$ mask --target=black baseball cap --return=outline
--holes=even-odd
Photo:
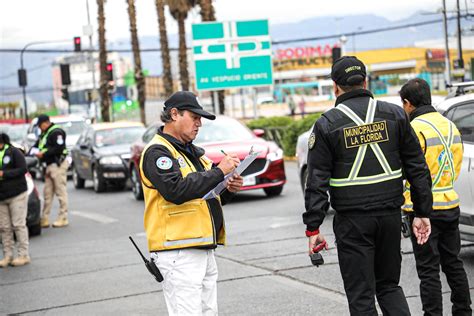
[[[49,116],[44,114],[40,114],[37,118],[37,122],[36,125],[38,126],[44,122],[49,122],[50,120]]]
[[[335,61],[332,66],[331,73],[331,79],[337,84],[343,86],[351,86],[356,85],[361,83],[365,80],[366,76],[366,68],[364,64],[358,59],[354,56],[343,56]]]
[[[164,110],[171,108],[176,108],[180,110],[187,110],[199,115],[210,120],[215,120],[216,116],[204,110],[200,104],[198,98],[192,92],[186,91],[178,91],[169,97],[164,103]]]

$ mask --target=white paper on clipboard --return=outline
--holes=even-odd
[[[254,152],[251,150],[250,152],[245,158],[237,167],[233,172],[225,176],[224,180],[221,182],[219,184],[206,194],[203,197],[204,200],[215,198],[219,196],[224,190],[226,188],[227,180],[229,177],[235,174],[241,175],[250,165],[258,156],[261,152]]]
[[[41,151],[36,147],[32,147],[29,152],[29,155],[35,155]]]

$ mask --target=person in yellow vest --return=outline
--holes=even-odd
[[[244,180],[239,176],[231,174],[240,161],[235,155],[226,155],[216,168],[212,166],[212,161],[204,155],[204,150],[192,143],[196,137],[201,126],[201,117],[213,120],[215,116],[203,110],[196,96],[192,92],[180,91],[175,93],[165,102],[161,117],[164,124],[143,151],[140,163],[140,169],[145,202],[144,224],[150,256],[163,275],[163,291],[169,315],[217,315],[217,268],[213,250],[218,246],[225,244],[225,228],[222,210],[222,204],[230,199],[234,193],[240,190]],[[226,175],[230,175],[227,179],[227,189],[218,197],[205,200],[204,196],[223,180]]]
[[[0,232],[3,248],[3,258],[0,262],[0,268],[4,268],[9,265],[16,266],[21,266],[30,263],[29,250],[28,230],[26,224],[28,198],[27,187],[25,176],[27,169],[26,161],[22,152],[11,144],[8,135],[4,133],[0,133]],[[14,233],[18,242],[18,256],[13,260],[13,252],[15,244],[14,237]]]
[[[54,194],[58,197],[60,208],[56,221],[53,223],[53,227],[63,227],[68,225],[68,206],[67,183],[67,175],[68,163],[66,159],[67,154],[66,143],[66,134],[64,130],[50,121],[49,116],[43,114],[38,116],[37,121],[37,125],[40,129],[42,133],[33,148],[36,149],[35,153],[36,157],[40,159],[40,162],[46,165],[44,191],[44,201],[43,212],[41,220],[41,226],[45,228],[49,227],[49,220]]]
[[[429,242],[420,246],[412,236],[412,241],[418,275],[420,279],[420,294],[425,315],[443,315],[441,285],[439,273],[441,267],[446,276],[451,289],[452,315],[472,315],[470,294],[468,282],[462,261],[459,257],[460,248],[459,215],[460,215],[459,198],[453,187],[461,168],[463,153],[463,147],[459,131],[452,122],[437,112],[431,104],[431,96],[429,84],[422,79],[417,78],[407,82],[400,91],[400,95],[404,109],[410,117],[412,127],[416,133],[425,156],[432,178],[433,211],[430,218],[432,228]],[[413,217],[413,204],[411,200],[411,187],[407,181],[404,194],[405,202],[402,208]]]

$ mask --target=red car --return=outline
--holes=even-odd
[[[244,171],[242,175],[244,179],[242,190],[246,190],[263,189],[267,196],[277,196],[282,192],[286,179],[283,157],[283,150],[277,146],[277,144],[271,141],[267,141],[262,138],[264,131],[260,130],[251,131],[244,125],[231,117],[219,116],[213,121],[202,119],[203,124],[194,143],[199,146],[205,149],[206,155],[217,165],[223,157],[222,151],[228,154],[236,154],[242,161],[253,146],[253,151],[260,153],[256,160]],[[148,128],[142,137],[131,146],[131,157],[129,166],[130,176],[132,183],[132,190],[135,198],[138,200],[143,200],[143,194],[139,169],[139,163],[142,151],[146,144],[152,139],[160,125],[153,125]]]

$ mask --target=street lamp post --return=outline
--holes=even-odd
[[[43,41],[33,42],[26,44],[23,48],[20,53],[20,64],[22,71],[24,68],[24,59],[23,57],[24,53],[28,47],[35,45],[44,44],[57,43],[66,42],[66,40],[62,40],[58,41]],[[22,85],[22,92],[24,105],[24,109],[25,123],[28,123],[27,101],[26,96],[26,90],[25,85]]]

